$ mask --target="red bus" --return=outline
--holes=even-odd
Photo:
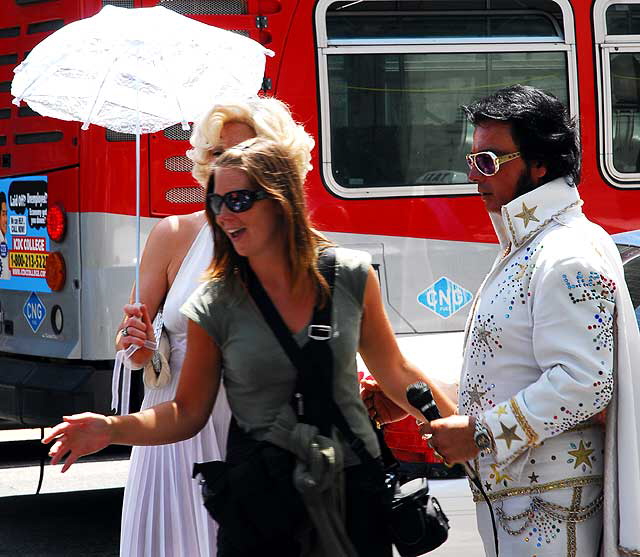
[[[587,215],[615,236],[627,263],[627,274],[636,308],[640,299],[640,0],[268,0],[4,0],[0,18],[0,190],[7,193],[5,226],[13,236],[31,238],[0,248],[8,278],[0,277],[0,418],[29,426],[49,425],[63,414],[90,408],[108,410],[114,334],[134,276],[134,137],[95,127],[81,133],[78,124],[41,117],[25,106],[12,106],[10,90],[13,69],[47,34],[76,19],[92,16],[106,4],[130,8],[161,5],[202,21],[252,37],[277,53],[267,60],[262,92],[285,100],[317,141],[308,187],[309,204],[316,224],[341,244],[370,251],[379,275],[388,314],[405,350],[425,368],[455,378],[461,342],[459,338],[473,294],[498,249],[493,230],[474,186],[468,180],[464,155],[470,150],[472,131],[459,106],[509,84],[524,82],[550,91],[566,103],[580,122],[584,153],[581,190]],[[142,189],[143,233],[163,216],[200,210],[204,196],[190,176],[190,162],[185,156],[188,134],[178,125],[142,138]],[[25,220],[26,207],[36,216]]]

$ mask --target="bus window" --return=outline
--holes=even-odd
[[[562,9],[563,0],[523,0],[516,4],[509,0],[409,1],[363,0],[358,2],[319,0],[316,21],[322,24],[318,31],[323,137],[329,139],[322,144],[324,178],[329,188],[343,197],[379,197],[476,193],[476,188],[468,182],[465,155],[470,151],[473,131],[459,107],[510,84],[529,84],[549,91],[575,110],[570,76],[574,75],[572,22],[566,21],[572,12]]]
[[[328,56],[332,165],[333,178],[344,188],[400,186],[410,184],[468,184],[465,156],[471,149],[472,131],[459,107],[505,84],[518,83],[535,85],[554,94],[564,102],[568,102],[566,57],[564,52],[517,52],[477,53],[466,52],[453,54],[367,54],[333,55]],[[356,146],[364,156],[354,156],[353,150]]]
[[[481,11],[464,18],[454,14],[433,12],[413,13],[374,13],[366,11],[358,13],[359,17],[347,17],[341,11],[334,11],[327,14],[327,32],[329,39],[378,38],[420,38],[429,37],[433,38],[454,37],[462,38],[471,37],[543,37],[562,39],[562,30],[554,18],[545,12],[534,11],[516,14],[512,11],[501,13]]]
[[[601,108],[600,113],[602,133],[601,162],[605,174],[609,177],[611,182],[622,187],[637,187],[640,176],[640,5],[639,1],[614,3],[601,1],[594,4],[594,20],[596,32],[596,42],[601,52],[600,63],[598,70],[601,75]]]
[[[640,173],[640,53],[628,53],[610,54],[610,73],[612,128],[613,164],[616,170],[621,173]]]
[[[640,5],[624,4],[613,4],[608,7],[606,11],[606,31],[608,35],[640,35]]]

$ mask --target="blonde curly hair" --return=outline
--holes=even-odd
[[[287,150],[303,183],[311,167],[311,151],[315,144],[313,138],[305,131],[303,126],[295,122],[287,105],[275,98],[256,97],[250,100],[216,104],[201,120],[194,128],[190,140],[192,147],[185,155],[194,162],[192,174],[199,184],[206,188],[211,171],[213,158],[221,154],[220,135],[222,128],[226,123],[237,122],[244,123],[255,130],[257,137],[276,141]]]

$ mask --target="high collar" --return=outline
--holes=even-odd
[[[570,187],[566,179],[562,177],[551,181],[531,191],[516,198],[501,208],[501,215],[495,214],[489,214],[501,244],[505,247],[510,243],[517,249],[537,234],[553,220],[573,208],[579,207],[582,203],[576,187]]]

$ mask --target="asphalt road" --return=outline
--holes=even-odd
[[[46,466],[40,495],[34,495],[39,479],[39,460],[43,447],[37,441],[39,430],[0,432],[0,557],[117,557],[123,489],[128,468],[128,454],[126,450],[118,448],[100,456],[93,461],[77,463],[66,474],[60,474],[60,466]],[[450,539],[440,548],[429,554],[429,557],[481,557],[483,553],[475,524],[475,515],[466,480],[430,480],[430,491],[437,496],[451,523]]]
[[[120,513],[123,492],[122,488],[107,489],[15,496],[0,498],[0,528],[1,534],[0,557],[82,557],[117,557],[120,526]]]
[[[60,473],[61,466],[45,465],[43,480],[40,494],[35,496],[40,474],[39,459],[46,454],[47,448],[38,442],[40,430],[0,431],[0,557],[117,557],[123,488],[128,468],[128,449],[121,447],[108,451],[87,462],[75,465],[64,475]]]

